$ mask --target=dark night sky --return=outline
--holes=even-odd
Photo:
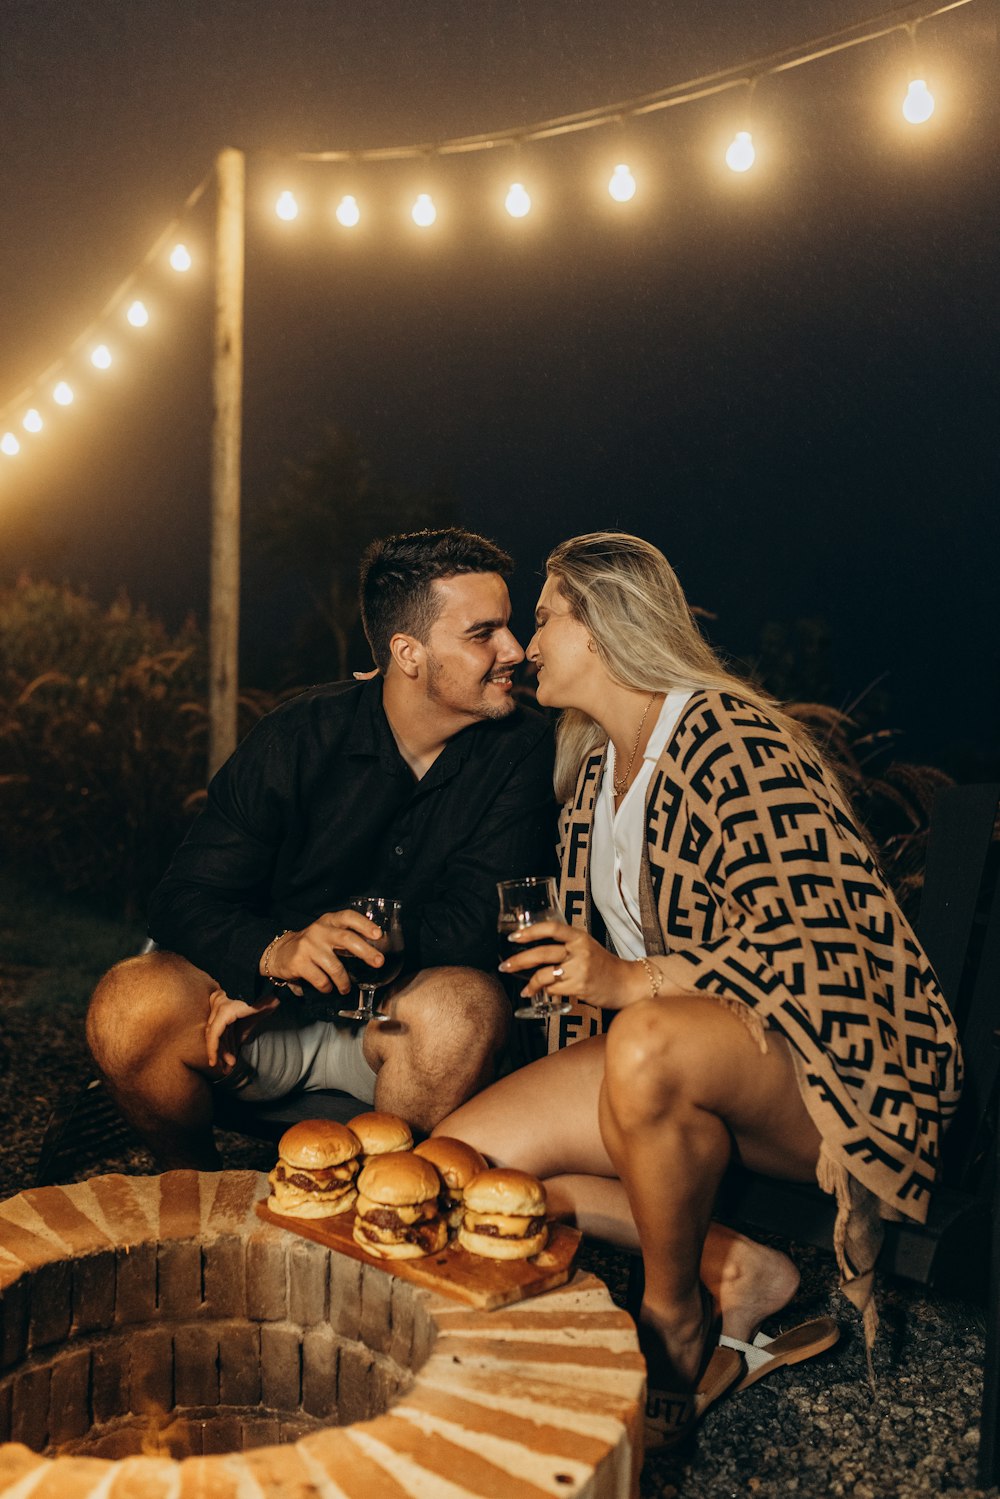
[[[728,650],[751,655],[766,621],[823,615],[834,639],[837,691],[846,701],[884,672],[906,756],[935,755],[969,766],[963,745],[994,758],[1000,722],[995,574],[998,556],[996,5],[981,0],[921,27],[920,45],[939,110],[920,131],[898,119],[908,55],[898,36],[760,83],[753,108],[758,167],[737,179],[718,163],[741,113],[737,94],[668,111],[622,132],[605,130],[522,148],[515,171],[508,151],[434,162],[428,173],[442,216],[422,239],[399,213],[424,180],[411,163],[346,170],[281,162],[280,152],[407,142],[505,127],[624,98],[787,45],[877,12],[873,0],[776,0],[768,5],[541,0],[534,5],[387,0],[144,0],[0,0],[0,101],[6,146],[0,164],[0,406],[67,349],[227,144],[249,152],[244,501],[250,513],[331,419],[357,430],[381,469],[414,484],[444,476],[462,500],[462,519],[514,549],[521,564],[514,600],[523,630],[546,549],[565,534],[614,524],[661,544],[694,600],[718,613],[713,637]],[[156,321],[103,383],[81,380],[77,405],[0,474],[0,579],[24,565],[110,593],[119,583],[173,621],[207,600],[210,287],[204,274],[212,223],[206,199],[183,234],[203,268],[183,285],[157,273],[146,288]],[[276,616],[251,555],[243,604],[248,662],[256,659]],[[346,190],[371,203],[370,220],[352,237],[329,226],[329,205]],[[623,214],[601,188],[619,158],[632,161],[642,194]],[[513,174],[530,183],[538,209],[518,225],[496,208]],[[268,207],[286,181],[313,207],[311,221],[280,227]]]

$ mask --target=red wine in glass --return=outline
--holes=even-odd
[[[367,943],[385,956],[382,966],[372,966],[351,952],[339,952],[338,956],[349,976],[359,987],[359,1003],[355,1009],[342,1009],[337,1012],[341,1017],[365,1022],[387,1020],[389,1015],[374,1011],[374,993],[397,978],[402,968],[404,947],[401,920],[401,902],[387,897],[368,896],[355,898],[347,902],[346,908],[360,911],[382,929],[378,938],[366,938]]]
[[[555,879],[551,877],[527,877],[498,883],[499,906],[498,927],[502,960],[540,943],[547,944],[550,939],[540,938],[535,942],[510,942],[511,935],[529,931],[532,925],[543,920],[566,921],[558,902]],[[551,995],[541,991],[534,995],[530,1003],[514,1010],[516,1018],[537,1019],[568,1012],[572,1007],[569,998]],[[526,976],[520,973],[517,978],[524,980]]]

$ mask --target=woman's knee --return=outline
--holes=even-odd
[[[605,1078],[608,1101],[618,1119],[656,1117],[679,1100],[696,1094],[699,1069],[698,1045],[690,1030],[668,1004],[653,999],[641,1001],[619,1012],[608,1031]]]

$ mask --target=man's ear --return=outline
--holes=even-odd
[[[426,650],[423,644],[415,637],[400,632],[392,636],[389,646],[392,659],[403,675],[412,680],[416,679],[426,660]]]

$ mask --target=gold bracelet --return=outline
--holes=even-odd
[[[652,999],[657,999],[663,980],[663,972],[652,964],[647,957],[643,956],[638,961],[643,967],[650,983]]]
[[[288,987],[288,982],[273,975],[270,970],[270,956],[277,943],[290,933],[291,929],[286,929],[274,937],[266,946],[259,961],[259,969],[263,977],[274,987]]]

